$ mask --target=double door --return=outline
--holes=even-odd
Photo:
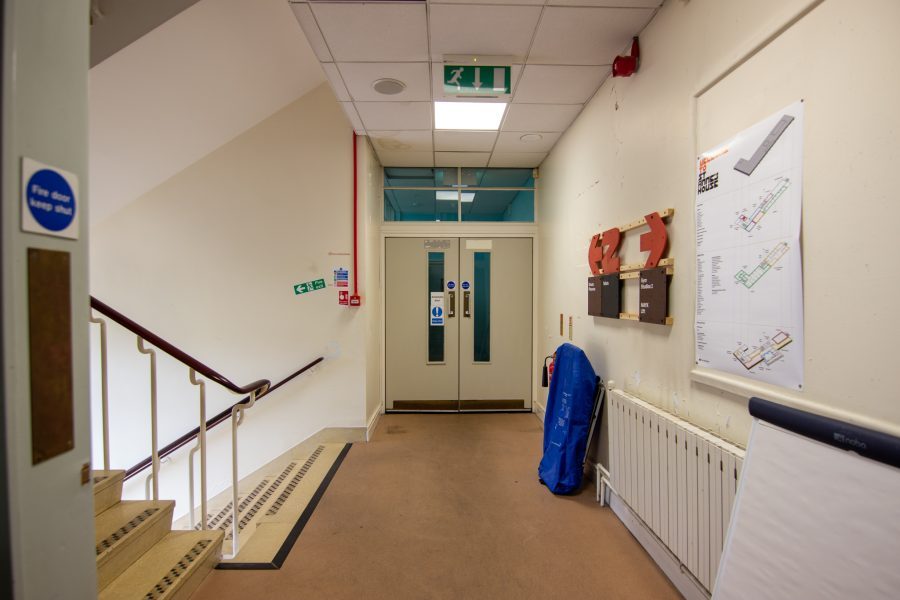
[[[385,250],[385,364],[386,410],[426,411],[530,410],[532,386],[532,239],[526,238],[387,238]]]

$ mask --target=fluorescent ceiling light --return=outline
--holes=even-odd
[[[458,193],[455,191],[436,191],[436,200],[443,200],[456,201],[458,197]],[[475,197],[475,192],[462,192],[462,196],[461,201],[464,203],[473,202]]]
[[[468,102],[443,102],[435,101],[435,129],[444,130],[498,130],[506,107],[506,103]]]

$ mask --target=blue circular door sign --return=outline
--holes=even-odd
[[[448,281],[447,285],[447,289],[450,290],[451,290],[455,289],[456,285],[455,281]]]
[[[50,231],[59,232],[69,227],[75,217],[76,209],[76,202],[74,194],[68,182],[56,171],[49,169],[40,169],[29,178],[26,189],[26,199],[29,211],[39,225]]]
[[[465,281],[461,283],[461,288],[464,290],[469,290],[470,288],[470,283],[467,281]]]
[[[432,308],[432,316],[437,317],[441,317],[443,312],[441,307],[436,306]]]

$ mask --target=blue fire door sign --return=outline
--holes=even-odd
[[[456,285],[455,281],[452,280],[447,282],[447,289],[452,291],[453,290],[455,289]]]
[[[79,221],[77,207],[78,177],[74,174],[28,158],[22,158],[22,207],[21,226],[23,231],[71,239],[79,239]]]
[[[463,281],[461,284],[461,288],[464,290],[469,290],[471,286],[469,282],[467,281]]]
[[[444,296],[443,292],[430,292],[430,302],[429,321],[431,326],[444,326]]]

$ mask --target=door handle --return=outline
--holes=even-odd
[[[449,302],[448,313],[447,318],[451,318],[455,317],[455,291],[449,291]]]
[[[465,318],[470,318],[470,291],[464,291],[464,296],[463,309]]]

